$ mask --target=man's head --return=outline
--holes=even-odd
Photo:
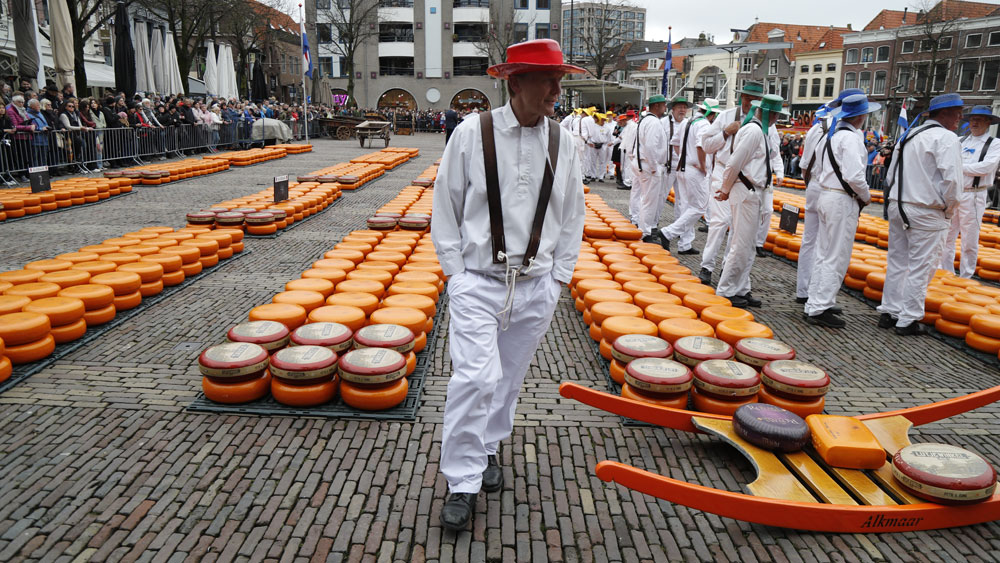
[[[741,108],[744,113],[749,113],[750,111],[752,102],[761,99],[764,94],[763,84],[755,81],[748,81],[744,83],[743,88],[736,90],[740,94]]]
[[[561,94],[561,87],[560,83],[565,73],[555,70],[551,71],[530,72],[515,74],[508,78],[508,88],[513,103],[516,99],[518,106],[530,109],[540,115],[550,115],[554,113],[555,105]]]
[[[990,106],[975,106],[966,116],[967,121],[968,119],[971,134],[978,137],[987,133],[990,126],[1000,122],[1000,117],[993,115]]]
[[[658,94],[649,97],[647,101],[648,111],[657,117],[662,117],[666,110],[667,99],[662,95]]]
[[[28,108],[35,111],[39,110],[41,106],[39,100],[37,99],[31,99],[28,103]]]
[[[860,128],[869,114],[879,110],[881,108],[881,104],[869,102],[866,95],[862,94],[855,94],[843,98],[842,102],[834,114],[837,118],[850,124],[856,128]],[[874,143],[868,143],[869,151],[874,150]]]
[[[953,131],[957,128],[963,117],[963,101],[960,95],[953,93],[949,93],[932,98],[928,110],[928,117],[936,121],[949,131]]]
[[[22,91],[26,91],[31,89],[32,88],[30,79],[21,79],[20,82],[20,88]]]
[[[681,121],[686,117],[689,107],[688,101],[682,97],[678,97],[669,104],[669,109],[675,121]]]

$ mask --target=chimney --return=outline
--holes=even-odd
[[[852,30],[852,25],[853,24],[849,23],[848,22],[847,27],[848,30]]]
[[[904,7],[902,19],[902,23],[905,23],[908,10],[908,7]]]

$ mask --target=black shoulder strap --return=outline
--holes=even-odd
[[[818,150],[818,144],[817,144],[809,162],[802,174],[804,181],[808,184],[811,178],[812,172],[812,168],[816,161]],[[828,131],[828,124],[826,121],[821,119],[820,122],[824,137]]]
[[[690,129],[694,121],[689,119],[686,125],[681,147],[681,151],[677,169],[679,171],[685,171],[686,169],[687,143],[689,136]]]
[[[904,150],[906,145],[914,138],[925,131],[942,126],[936,123],[931,123],[920,128],[907,135],[898,145],[898,155],[896,159],[896,167],[895,178],[898,186],[896,199],[900,216],[905,228],[909,229],[909,222],[903,207],[903,170]],[[890,184],[884,192],[884,200],[886,203],[883,208],[883,217],[887,219],[888,202],[890,195],[892,186]]]
[[[530,262],[536,256],[540,243],[541,234],[554,180],[554,175],[558,162],[559,147],[561,138],[559,129],[553,121],[548,121],[548,128],[549,132],[548,139],[548,162],[544,171],[538,199],[536,206],[528,244],[522,263],[526,268]]]
[[[990,135],[985,142],[984,146],[982,149],[978,162],[982,162],[985,158],[991,144],[991,142],[995,139]],[[972,188],[978,188],[981,182],[982,176],[977,176],[973,179]],[[963,137],[963,142],[965,139]]]
[[[480,112],[480,120],[488,202],[492,242],[492,261],[496,264],[505,262],[500,256],[506,252],[504,229],[499,185],[496,150],[494,135],[492,111]]]
[[[675,127],[674,120],[672,114],[668,115],[668,120],[670,124],[670,134],[667,140],[668,147],[668,151],[666,165],[667,172],[670,173],[672,170],[672,147],[671,142],[674,135]],[[679,164],[678,171],[683,170],[682,165]]]
[[[844,180],[840,167],[834,155],[832,148],[832,140],[836,133],[848,129],[838,128],[827,140],[825,150],[834,172],[843,189],[857,201],[862,208],[865,204],[860,198],[856,191]]]

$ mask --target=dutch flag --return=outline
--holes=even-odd
[[[905,103],[904,103],[901,108],[899,116],[897,121],[900,127],[904,129],[908,128],[908,123],[906,110]]]
[[[305,27],[304,20],[300,23],[300,27],[302,38],[302,44],[304,61],[304,66],[306,70],[304,74],[311,79],[313,69],[311,61],[310,50]]]

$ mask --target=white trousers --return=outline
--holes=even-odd
[[[889,247],[887,255],[887,269],[881,304],[877,309],[880,313],[888,313],[898,318],[896,327],[905,327],[923,318],[925,313],[924,308],[927,288],[941,259],[943,233],[947,229],[904,229],[896,202],[891,200],[888,204],[889,234]],[[905,211],[912,220],[916,214],[928,215],[939,214],[943,222],[944,212],[939,210],[921,209],[906,205]]]
[[[762,203],[760,211],[760,223],[757,231],[756,242],[756,247],[762,247],[769,231],[771,222],[771,218],[773,214],[773,188],[769,188],[762,193]]]
[[[859,220],[858,205],[852,197],[845,192],[841,193],[823,190],[819,196],[816,204],[818,221],[815,246],[815,257],[812,267],[812,275],[808,285],[808,300],[804,307],[804,312],[811,317],[817,315],[836,305],[836,299],[849,265],[852,251],[854,238]]]
[[[750,274],[756,253],[755,248],[760,222],[762,203],[766,190],[748,190],[743,184],[738,182],[732,186],[729,199],[732,211],[732,222],[729,245],[716,293],[724,297],[743,296],[751,291]]]
[[[599,158],[602,149],[597,149],[586,144],[584,149],[585,159],[583,162],[584,168],[583,172],[585,177],[593,178],[597,178],[597,170]]]
[[[680,217],[687,205],[686,198],[686,192],[684,182],[683,173],[679,173],[672,169],[670,172],[664,175],[665,180],[664,185],[664,199],[666,200],[672,190],[674,194],[673,209],[673,215],[675,220]]]
[[[601,150],[599,157],[598,176],[599,179],[603,179],[609,176],[614,177],[614,168],[611,160],[612,156],[613,145],[610,143],[605,143]]]
[[[685,206],[679,214],[675,206],[675,221],[661,230],[661,234],[668,239],[678,239],[678,250],[686,250],[690,249],[695,238],[695,230],[699,220],[707,212],[709,201],[708,182],[704,174],[690,165],[685,171],[676,173],[677,178],[675,186],[681,186],[685,195]]]
[[[464,272],[450,277],[447,290],[450,298],[449,349],[453,372],[448,385],[443,424],[440,467],[452,493],[474,493],[480,490],[483,470],[487,467],[487,456],[495,454],[499,443],[510,436],[513,427],[517,398],[527,371],[542,338],[548,330],[562,285],[550,274],[518,280],[508,330],[501,331],[497,314],[504,306],[506,287],[502,281],[470,272]]]
[[[664,190],[665,176],[641,171],[636,175],[633,186],[633,192],[637,189],[639,202],[638,211],[638,228],[643,231],[643,236],[649,236],[656,227],[665,202],[665,195]]]
[[[945,237],[942,257],[941,268],[954,273],[954,266],[957,238],[961,233],[961,251],[960,276],[964,278],[971,278],[975,273],[978,258],[979,238],[982,218],[986,208],[987,198],[987,190],[977,192],[969,191],[962,193],[959,205],[952,217],[951,225]]]
[[[621,157],[620,167],[621,167],[623,183],[627,186],[631,187],[632,185],[634,175],[630,163],[630,159],[623,149],[621,152]],[[632,208],[630,200],[630,213]],[[635,219],[633,222],[637,222]]]
[[[804,212],[804,219],[801,243],[797,264],[796,298],[808,298],[811,278],[813,270],[815,246],[819,224],[819,219],[816,208],[819,197],[820,189],[816,187],[811,188],[807,187],[806,192],[806,206]]]
[[[705,245],[702,251],[702,257],[701,268],[714,272],[716,259],[732,223],[732,207],[730,201],[718,201],[715,197],[715,193],[722,182],[722,171],[725,166],[716,166],[709,181],[708,224],[708,231]]]

